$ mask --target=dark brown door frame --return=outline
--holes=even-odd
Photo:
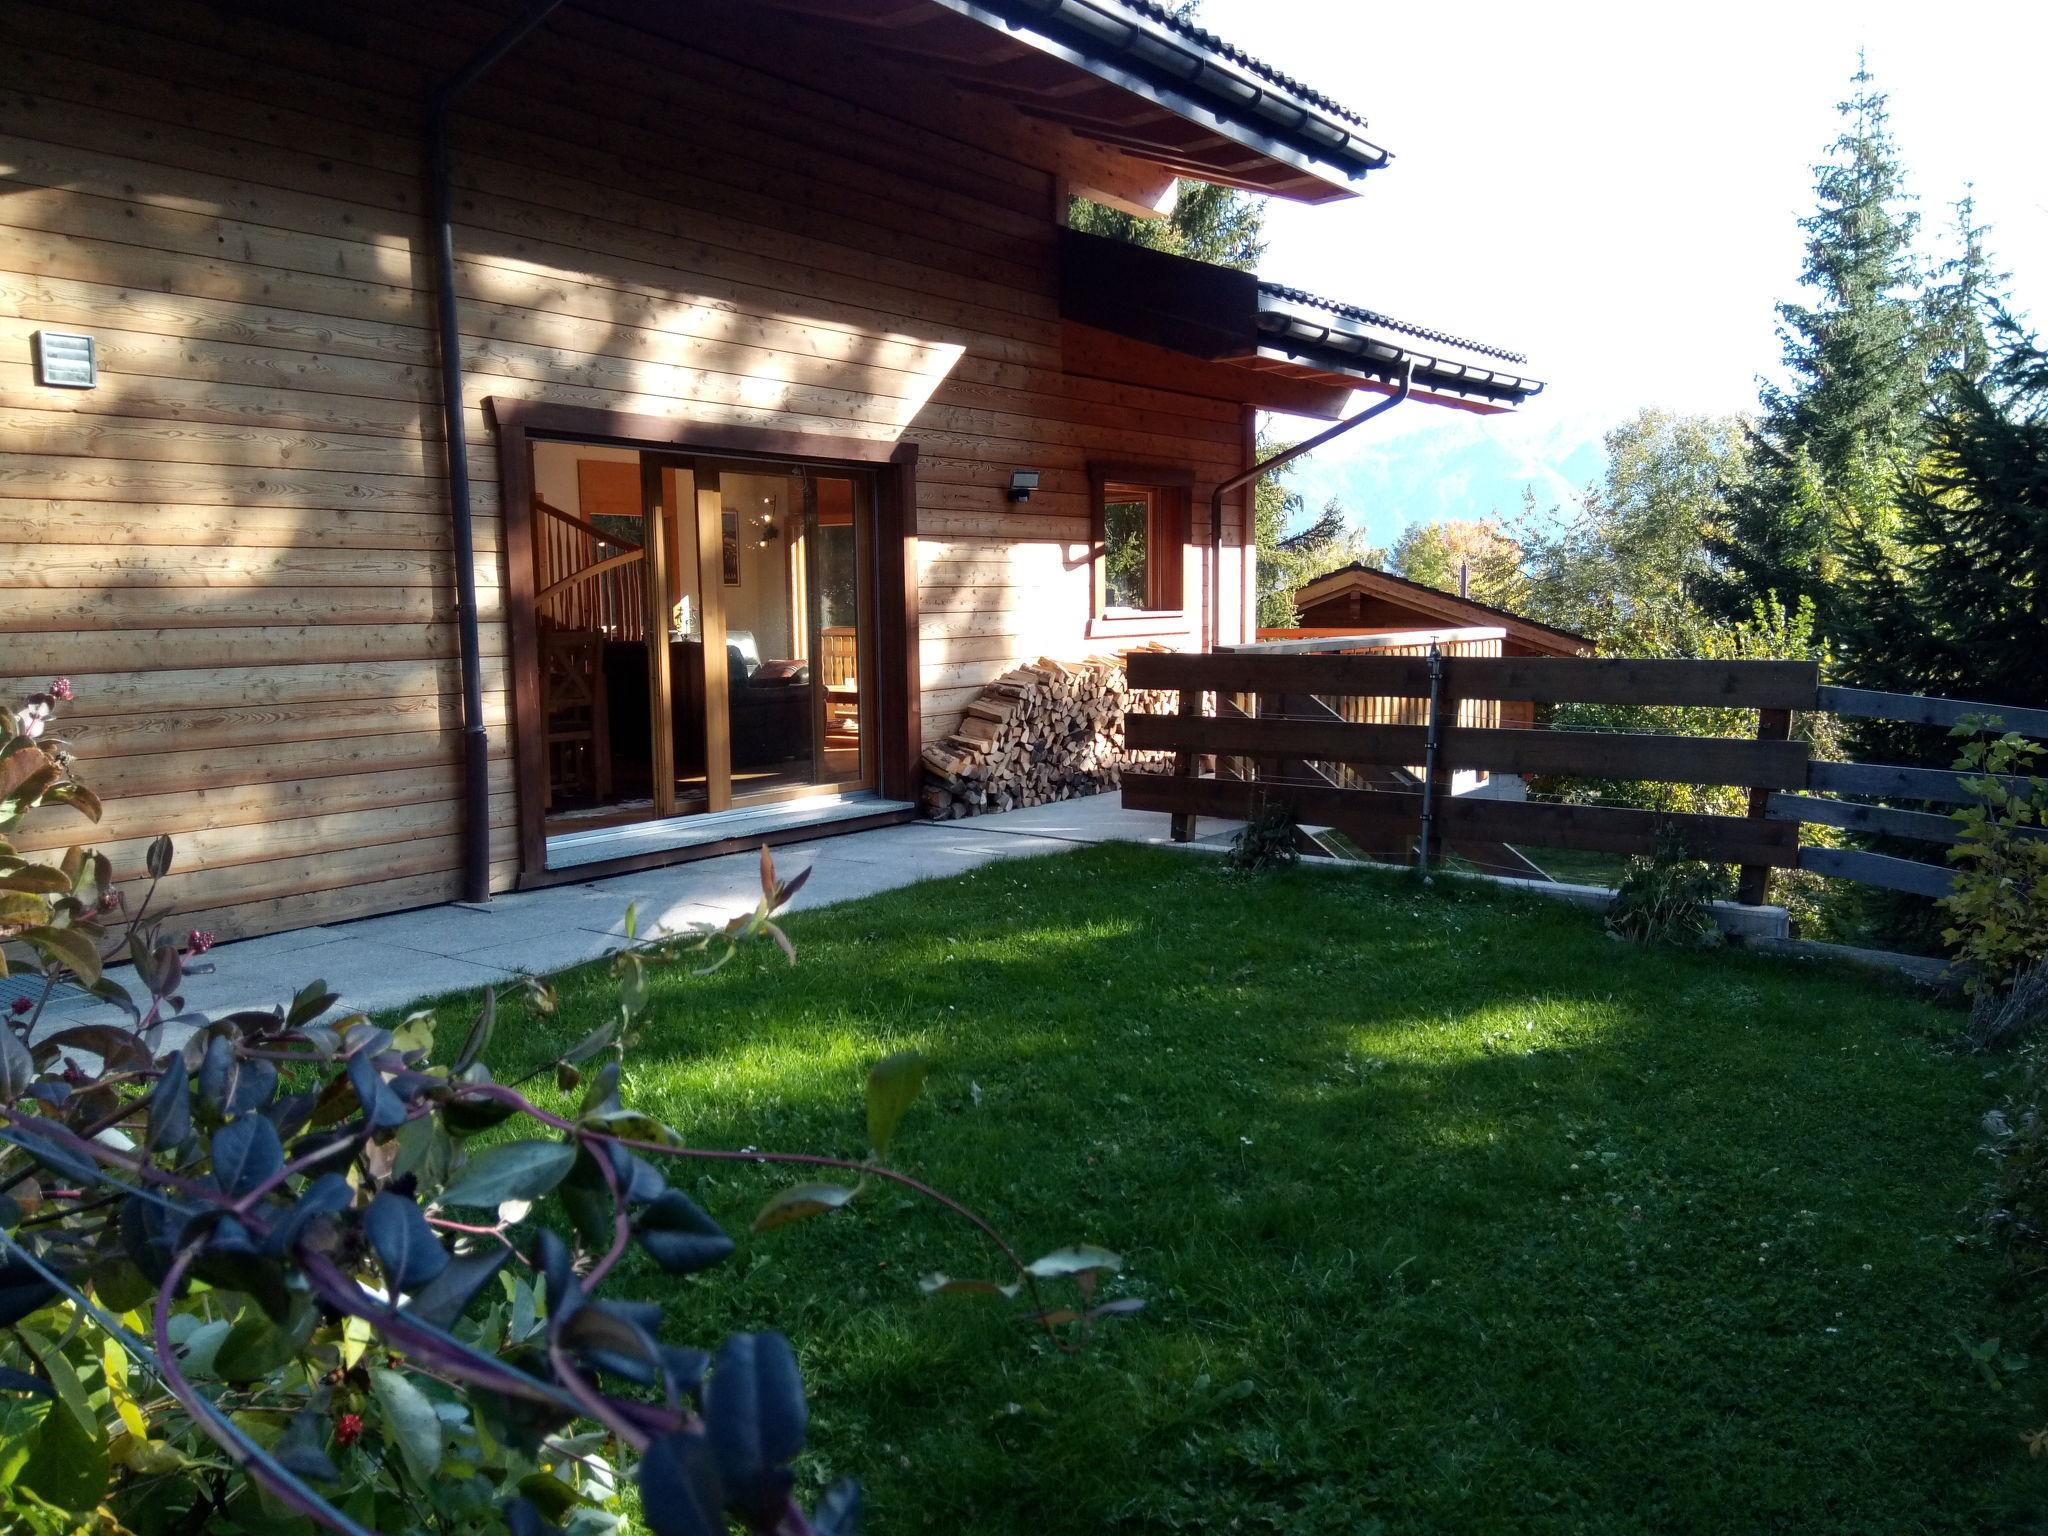
[[[920,750],[916,490],[917,444],[748,427],[712,425],[602,409],[491,397],[482,403],[497,431],[510,663],[511,728],[517,795],[520,886],[554,883],[547,871],[540,788],[544,772],[538,644],[534,610],[531,443],[536,439],[578,441],[654,451],[861,468],[876,471],[875,541],[877,588],[877,789],[884,799],[908,801],[916,796]],[[623,862],[639,867],[727,850],[718,844]],[[588,865],[564,873],[582,880],[606,872],[607,865]]]

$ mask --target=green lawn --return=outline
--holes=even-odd
[[[920,1273],[997,1274],[990,1258],[955,1220],[888,1191],[831,1217],[751,1237],[746,1223],[779,1176],[721,1165],[683,1181],[742,1238],[732,1262],[686,1283],[639,1268],[627,1285],[669,1304],[676,1340],[775,1326],[796,1340],[815,1405],[807,1483],[855,1472],[868,1488],[870,1532],[1904,1532],[2048,1530],[2048,1460],[2027,1460],[2018,1432],[2048,1422],[2048,1371],[2002,1368],[1994,1391],[1964,1351],[1993,1335],[2016,1357],[2038,1347],[2038,1300],[2001,1298],[1998,1261],[1960,1243],[1983,1180],[1975,1124],[1997,1093],[1980,1063],[1948,1053],[1958,1018],[1883,981],[1780,961],[1634,950],[1605,937],[1593,916],[1531,899],[1339,870],[1234,881],[1209,859],[1124,846],[1027,861],[790,919],[798,967],[761,945],[709,980],[663,973],[649,1043],[629,1062],[625,1095],[701,1144],[863,1153],[859,1080],[874,1057],[914,1046],[936,1064],[896,1161],[989,1214],[1030,1253],[1090,1240],[1126,1256],[1116,1293],[1150,1302],[1079,1358],[1053,1354],[997,1302],[918,1295]],[[611,1007],[602,970],[564,978],[560,1018],[499,1029],[500,1076],[583,1032]]]

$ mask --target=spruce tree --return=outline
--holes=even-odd
[[[1889,128],[1887,99],[1860,63],[1851,97],[1839,105],[1845,127],[1816,173],[1817,210],[1805,220],[1807,261],[1801,276],[1813,301],[1778,306],[1785,387],[1766,383],[1760,393],[1760,416],[1751,433],[1751,474],[1731,491],[1727,516],[1710,541],[1716,569],[1702,584],[1705,597],[1726,619],[1737,620],[1773,594],[1788,605],[1810,598],[1831,636],[1855,628],[1854,594],[1847,590],[1850,556],[1859,541],[1887,548],[1895,535],[1897,486],[1919,453],[1934,342],[1915,244],[1918,227]]]

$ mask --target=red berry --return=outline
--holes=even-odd
[[[345,1449],[353,1445],[360,1439],[363,1429],[363,1421],[358,1414],[344,1412],[338,1416],[335,1422],[335,1438],[338,1445]]]
[[[49,687],[48,692],[51,698],[60,702],[72,700],[73,696],[73,687],[69,677],[61,677],[52,681]]]
[[[17,996],[10,1004],[10,1011],[16,1015],[28,1013],[34,1007],[31,999],[25,996]]]
[[[195,955],[203,955],[213,947],[216,941],[215,935],[210,931],[194,929],[188,934],[187,945],[189,952]]]

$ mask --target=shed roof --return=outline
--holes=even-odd
[[[1593,642],[1579,634],[1535,621],[1501,608],[1354,562],[1318,577],[1295,591],[1294,602],[1301,610],[1355,592],[1403,606],[1427,618],[1467,625],[1493,623],[1506,628],[1511,636],[1547,654],[1578,657],[1594,650]]]

